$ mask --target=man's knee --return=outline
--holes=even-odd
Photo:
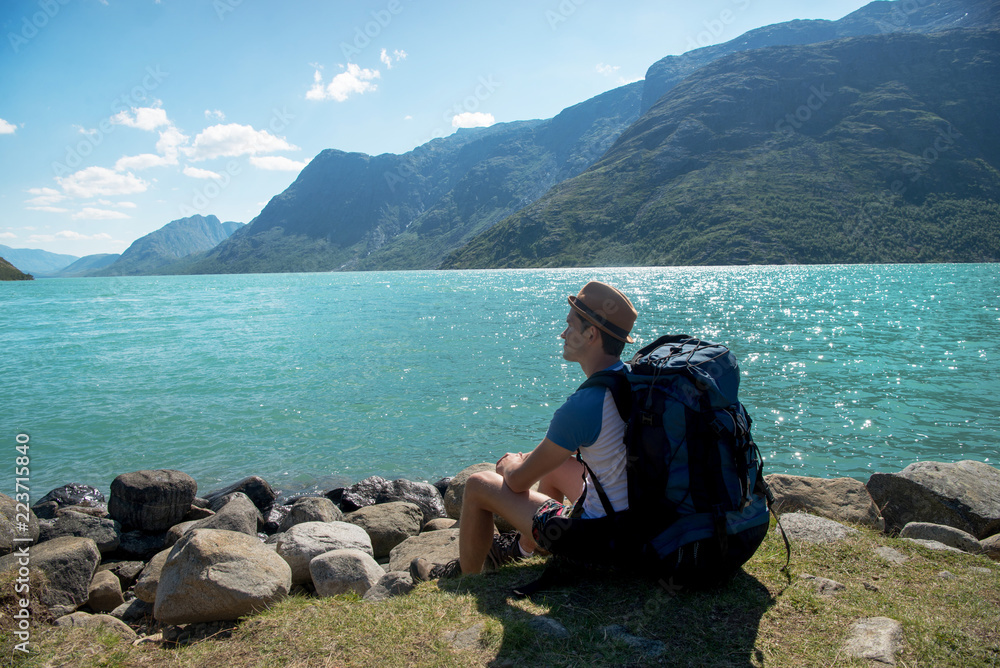
[[[470,476],[466,483],[463,494],[463,503],[467,502],[471,499],[481,498],[495,492],[501,488],[503,484],[503,480],[501,476],[494,471],[480,471]]]

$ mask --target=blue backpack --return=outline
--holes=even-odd
[[[760,545],[768,529],[771,497],[763,478],[761,455],[751,436],[751,419],[738,399],[740,373],[736,358],[726,346],[684,335],[664,336],[638,351],[624,370],[597,372],[580,387],[604,386],[611,391],[626,428],[628,508],[622,526],[633,535],[630,550],[638,549],[640,558],[662,578],[679,576],[687,585],[710,585],[732,576]],[[616,514],[599,481],[587,467],[608,516]]]

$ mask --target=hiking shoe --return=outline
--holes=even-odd
[[[485,570],[497,570],[502,566],[506,564],[522,560],[526,558],[522,553],[519,544],[521,536],[519,532],[509,532],[494,535],[492,545],[487,555],[486,562],[484,565]]]
[[[423,558],[419,557],[412,560],[409,567],[409,572],[413,581],[418,582],[427,581],[437,579],[445,579],[456,578],[462,575],[462,572],[459,560],[455,559],[443,564],[437,563],[433,563]]]

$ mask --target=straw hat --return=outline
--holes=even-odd
[[[578,295],[568,297],[569,304],[581,317],[615,338],[626,343],[635,342],[629,334],[637,318],[637,311],[627,297],[614,287],[598,281],[591,281],[581,289]]]

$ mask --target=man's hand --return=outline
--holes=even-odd
[[[508,452],[500,458],[496,464],[496,472],[503,477],[505,476],[505,471],[514,469],[520,466],[528,456],[521,452],[515,453],[510,453]]]

